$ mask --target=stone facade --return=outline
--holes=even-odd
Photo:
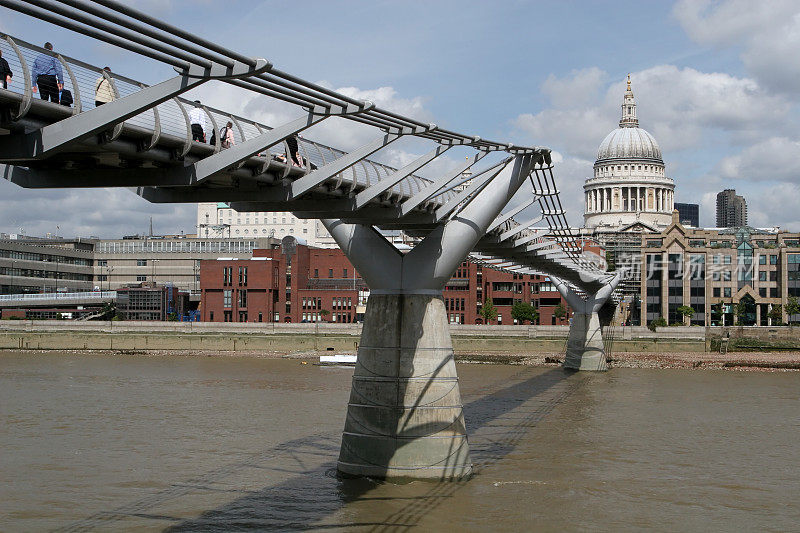
[[[641,223],[661,229],[669,224],[674,202],[674,181],[666,176],[660,148],[651,134],[640,127],[636,113],[636,105],[629,78],[622,106],[622,115],[618,128],[609,133],[599,147],[592,177],[587,179],[584,186],[585,194],[585,208],[584,219],[587,228],[615,229],[637,223]]]
[[[700,229],[683,227],[675,210],[672,224],[659,234],[642,235],[642,260],[639,266],[642,281],[641,293],[643,325],[663,316],[670,323],[685,322],[677,308],[690,305],[696,312],[687,321],[693,325],[775,325],[768,313],[779,305],[781,310],[780,323],[787,322],[786,305],[791,297],[800,298],[800,233],[764,230],[748,227],[725,229]],[[800,316],[794,315],[792,320],[800,320]]]

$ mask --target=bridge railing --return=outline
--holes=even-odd
[[[95,98],[98,82],[107,76],[118,99],[139,91],[148,85],[115,72],[104,73],[103,68],[60,53],[58,50],[51,52],[39,46],[0,32],[0,49],[14,74],[6,89],[21,96],[20,108],[26,112],[31,100],[40,98],[38,94],[32,92],[31,73],[35,59],[42,54],[56,57],[62,65],[64,88],[70,91],[74,100],[71,109],[73,113],[79,113],[96,107]],[[256,136],[273,127],[216,108],[203,106],[207,113],[206,143],[193,143],[187,114],[196,106],[192,100],[178,97],[164,102],[125,121],[125,125],[137,127],[152,133],[158,132],[162,137],[171,137],[188,146],[205,144],[207,148],[214,130],[219,138],[219,130],[229,121],[233,122],[233,135],[237,144]],[[376,161],[366,159],[339,174],[340,180],[352,186],[359,185],[364,187],[374,184],[398,169]],[[321,167],[344,156],[347,152],[301,137],[297,141],[301,155],[315,167]],[[388,190],[391,195],[402,197],[411,197],[432,181],[419,175],[412,174]],[[284,142],[265,152],[264,157],[283,156],[289,151]],[[435,204],[444,203],[455,193],[449,192],[431,200]]]

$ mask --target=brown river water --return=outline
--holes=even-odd
[[[475,475],[464,482],[396,484],[337,478],[335,468],[352,370],[283,360],[229,357],[168,357],[4,353],[0,353],[0,531],[230,531],[235,530],[462,531],[604,531],[637,530],[678,531],[800,531],[800,373],[619,369],[600,374],[568,374],[559,369],[494,365],[458,365]]]

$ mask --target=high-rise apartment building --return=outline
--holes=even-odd
[[[747,206],[744,197],[737,195],[735,189],[727,189],[717,194],[716,207],[716,226],[721,228],[726,227],[741,227],[747,225]]]

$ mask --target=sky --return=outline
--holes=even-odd
[[[676,180],[676,202],[700,203],[700,225],[715,226],[715,193],[733,187],[747,199],[750,225],[800,231],[800,3],[795,0],[637,1],[426,1],[229,1],[129,0],[130,5],[246,55],[266,58],[279,69],[393,110],[449,129],[497,141],[550,147],[554,152],[555,172],[570,223],[582,225],[583,181],[591,175],[598,145],[619,121],[626,76],[630,74],[641,127],[652,133],[661,148],[668,176]],[[2,180],[0,184],[0,232],[112,238],[148,231],[151,217],[155,234],[195,233],[196,205],[152,205],[126,189],[26,190]],[[0,7],[0,31],[27,41],[52,41],[60,52],[152,85],[171,76],[171,69],[154,61]],[[207,83],[188,95],[212,106],[274,125],[301,115],[301,111],[221,83]],[[349,151],[374,138],[377,132],[343,121],[329,120],[307,132],[305,136]],[[399,166],[430,149],[411,141],[394,143],[379,158]],[[434,174],[456,164],[462,154],[452,154],[428,171]]]

